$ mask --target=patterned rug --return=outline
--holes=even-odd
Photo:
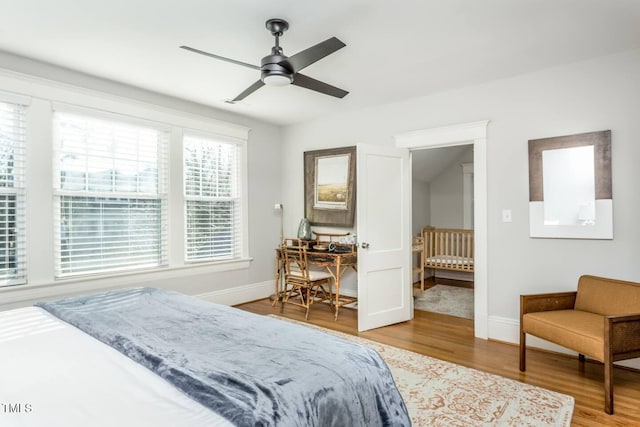
[[[414,288],[414,308],[416,309],[444,314],[464,318],[473,319],[474,315],[474,298],[473,289],[451,286],[437,284],[423,292],[419,289]]]
[[[453,427],[490,426],[538,427],[551,426],[570,426],[574,403],[573,397],[484,372],[443,361],[373,341],[273,315],[269,316],[325,331],[372,348],[378,352],[389,366],[397,386],[405,402],[414,427],[431,426]]]

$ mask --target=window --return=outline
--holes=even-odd
[[[56,277],[93,273],[106,273],[167,265],[167,156],[169,129],[157,124],[98,112],[54,111],[54,162],[55,177],[54,184],[56,224],[55,242],[56,250]]]
[[[186,261],[212,261],[239,258],[242,253],[242,228],[241,224],[242,210],[240,193],[240,171],[241,145],[218,138],[188,133],[183,137],[185,217],[186,225]]]
[[[26,283],[26,259],[25,246],[26,242],[25,221],[25,199],[24,176],[25,146],[25,125],[26,105],[18,104],[11,102],[3,102],[0,96],[0,286],[22,284]]]

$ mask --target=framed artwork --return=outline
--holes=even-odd
[[[337,226],[353,226],[355,215],[356,146],[304,152],[304,178],[305,200],[305,215],[312,225]]]
[[[530,237],[590,239],[613,239],[611,144],[611,130],[602,131],[532,140],[529,141],[529,175]]]

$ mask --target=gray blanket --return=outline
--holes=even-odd
[[[37,304],[54,315],[109,345],[151,370],[197,401],[239,426],[411,426],[406,408],[387,366],[374,350],[323,332],[271,318],[212,303],[177,293],[153,288],[135,288],[101,293]]]

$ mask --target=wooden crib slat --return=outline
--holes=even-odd
[[[422,233],[425,245],[425,261],[424,265],[426,268],[473,272],[474,270],[474,257],[473,253],[474,247],[473,230],[455,229],[439,229],[432,227],[424,227]]]

